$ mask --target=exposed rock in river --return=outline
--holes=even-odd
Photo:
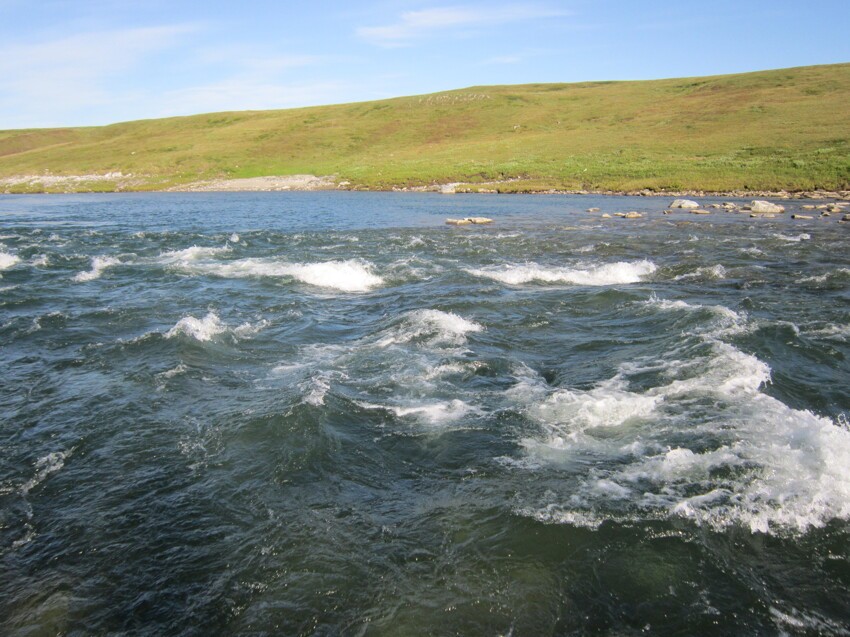
[[[756,214],[772,214],[781,213],[786,210],[783,206],[762,200],[755,200],[748,204],[742,208]]]
[[[691,200],[683,199],[676,199],[671,203],[669,207],[672,208],[689,209],[698,208],[701,206],[696,202]]]
[[[455,219],[451,218],[447,219],[445,223],[449,225],[469,225],[474,224],[478,225],[494,223],[492,219],[484,217],[468,217],[461,219]]]

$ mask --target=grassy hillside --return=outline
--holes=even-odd
[[[333,175],[356,186],[376,188],[464,181],[475,183],[518,178],[499,189],[585,188],[634,190],[639,189],[847,189],[850,185],[850,63],[723,76],[636,82],[606,82],[477,87],[443,93],[370,102],[286,110],[234,112],[131,122],[102,127],[0,131],[0,178],[49,172],[55,175],[121,173],[132,174],[130,189],[162,188],[203,179],[299,174]],[[108,180],[95,185],[80,181],[76,189],[112,189],[116,182]]]

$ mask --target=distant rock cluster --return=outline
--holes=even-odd
[[[702,215],[710,215],[713,209],[733,213],[745,213],[754,218],[774,218],[778,214],[787,212],[785,206],[765,200],[753,200],[749,203],[741,205],[733,202],[714,203],[703,206],[696,201],[685,199],[674,199],[662,213],[666,215],[672,214],[677,211],[686,211],[691,214]],[[820,210],[820,218],[829,217],[834,213],[844,213],[839,222],[850,222],[850,201],[838,201],[819,205],[809,204],[799,206],[802,211],[813,211]],[[633,219],[641,218],[644,214],[633,212],[615,212],[613,216],[622,218]],[[811,214],[793,213],[790,218],[800,220],[810,220],[816,218]],[[591,213],[599,212],[601,208],[593,207],[586,210]],[[611,218],[610,214],[604,213],[600,218]]]

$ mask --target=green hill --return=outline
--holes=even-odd
[[[475,87],[435,94],[350,104],[283,110],[232,112],[123,123],[100,127],[0,131],[0,191],[75,189],[159,189],[206,179],[301,174],[330,175],[355,187],[384,188],[458,182],[506,181],[499,190],[571,189],[770,190],[847,189],[850,185],[850,63],[721,76],[647,81]],[[88,180],[84,177],[58,186],[23,179],[33,175],[100,175],[119,172],[125,176]]]

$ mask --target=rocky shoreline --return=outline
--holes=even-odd
[[[850,190],[809,190],[805,191],[733,190],[720,191],[700,190],[618,190],[560,189],[522,189],[516,187],[523,179],[511,179],[481,183],[459,182],[421,186],[375,188],[352,183],[334,176],[298,175],[203,180],[161,189],[144,187],[146,176],[114,172],[103,175],[23,175],[0,178],[0,194],[66,194],[90,192],[130,192],[134,191],[163,192],[265,192],[333,190],[407,192],[433,192],[445,194],[511,194],[632,196],[683,198],[688,197],[723,197],[743,199],[836,199],[850,199]]]

